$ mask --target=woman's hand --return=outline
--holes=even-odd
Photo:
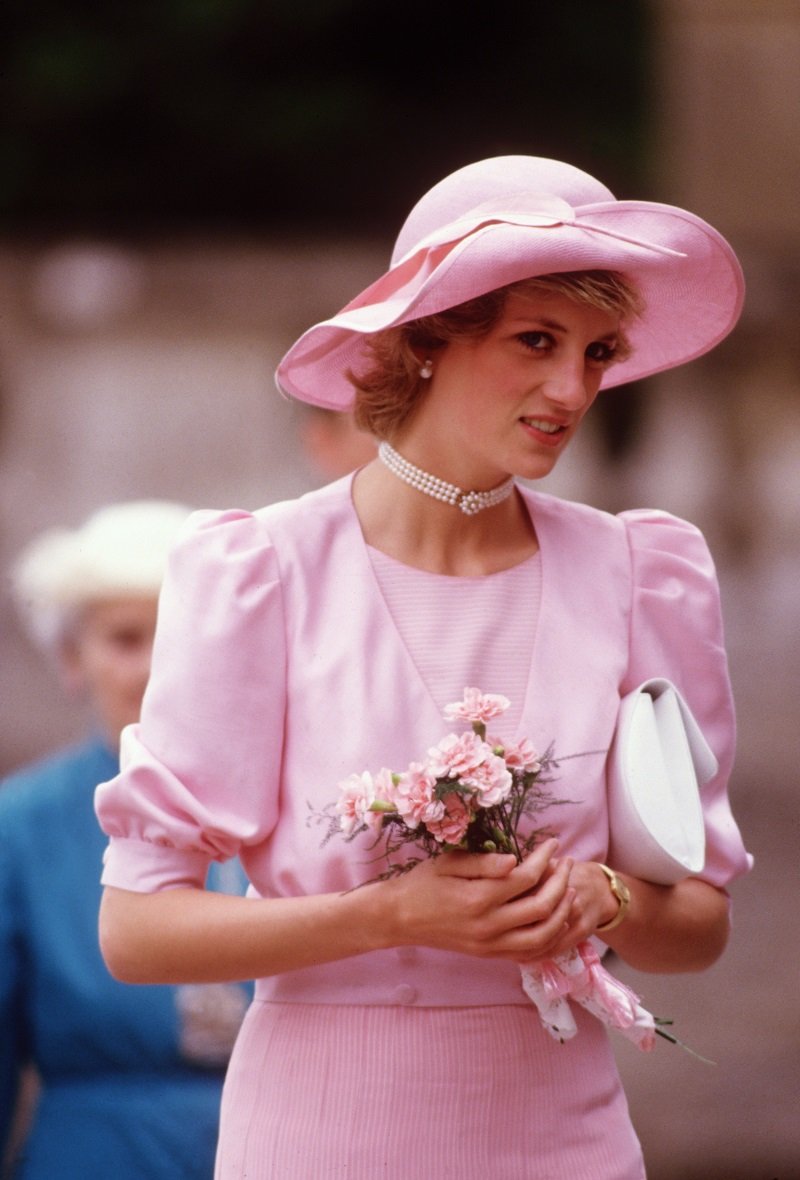
[[[702,970],[714,963],[724,949],[729,931],[729,908],[726,894],[705,881],[690,878],[669,886],[656,884],[619,873],[630,890],[631,900],[622,922],[612,930],[598,935],[635,969],[650,972],[678,972]],[[574,862],[568,872],[572,900],[566,922],[553,947],[554,955],[568,951],[615,916],[619,904],[611,892],[607,878],[596,862]]]
[[[619,903],[609,888],[609,881],[597,862],[574,861],[570,869],[569,884],[573,892],[573,899],[566,925],[557,945],[557,953],[568,950],[595,933],[598,927],[612,920],[618,912]]]
[[[557,841],[547,840],[518,866],[511,855],[446,853],[417,865],[413,870],[380,886],[386,888],[387,912],[386,945],[421,945],[483,957],[492,957],[524,962],[548,956],[565,934],[576,893],[569,881],[572,862],[567,858],[556,860]]]

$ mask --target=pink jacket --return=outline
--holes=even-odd
[[[337,798],[337,781],[358,770],[403,769],[449,729],[422,683],[381,596],[354,510],[350,476],[316,492],[255,512],[196,513],[174,550],[162,595],[151,679],[139,724],[123,734],[121,774],[96,792],[99,823],[110,836],[103,883],[141,891],[203,882],[209,861],[240,855],[256,896],[287,896],[344,889],[376,875],[367,845],[335,838],[322,845],[323,830],[310,819]],[[580,859],[604,860],[608,841],[604,769],[621,695],[651,676],[669,677],[685,695],[720,763],[719,774],[703,791],[707,830],[707,862],[702,877],[722,887],[751,866],[726,798],[734,745],[734,721],[714,569],[705,542],[696,528],[663,512],[641,511],[612,515],[524,489],[541,548],[543,601],[519,735],[562,757],[552,792],[568,802],[550,809],[545,820],[558,830],[562,852]],[[431,1004],[526,1003],[515,965],[405,947],[259,981],[259,996],[293,1000],[378,1003],[399,1001]],[[503,692],[503,685],[481,685],[486,691]]]

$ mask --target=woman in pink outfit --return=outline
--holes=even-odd
[[[743,289],[740,267],[726,242],[702,220],[673,206],[618,200],[597,180],[560,161],[513,156],[481,161],[449,175],[420,199],[402,228],[388,271],[340,313],[305,333],[278,367],[278,384],[289,395],[333,410],[355,409],[357,422],[381,439],[379,456],[354,474],[299,499],[260,510],[196,513],[175,548],[161,602],[152,676],[139,725],[124,732],[121,775],[97,789],[97,811],[109,837],[100,938],[111,972],[130,982],[256,979],[256,993],[228,1070],[217,1164],[218,1180],[405,1179],[409,1176],[640,1180],[645,1169],[603,1023],[578,1005],[576,1035],[563,1043],[549,1036],[521,985],[520,967],[566,953],[594,935],[643,972],[699,971],[725,949],[729,918],[725,885],[750,866],[726,798],[735,729],[714,571],[704,540],[692,525],[659,511],[631,511],[614,516],[533,491],[526,485],[548,474],[602,390],[692,360],[720,341],[737,322]],[[339,782],[366,769],[406,767],[443,736],[443,707],[461,697],[466,685],[507,696],[512,705],[495,724],[497,739],[583,756],[560,761],[546,823],[555,832],[518,865],[512,856],[449,851],[399,876],[377,881],[382,864],[368,837],[325,839],[314,818],[336,802]],[[683,693],[715,755],[719,770],[702,792],[707,856],[702,871],[668,886],[613,870],[608,851],[607,760],[622,697],[649,677],[666,677]],[[203,891],[208,864],[239,854],[251,881],[248,899]]]

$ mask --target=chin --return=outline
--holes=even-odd
[[[542,479],[551,474],[557,463],[557,456],[544,458],[528,459],[517,464],[513,473],[515,477],[527,481],[534,481]]]

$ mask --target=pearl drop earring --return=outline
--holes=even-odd
[[[427,358],[424,362],[419,371],[419,375],[421,378],[426,380],[431,378],[433,374],[433,364],[431,359]]]

